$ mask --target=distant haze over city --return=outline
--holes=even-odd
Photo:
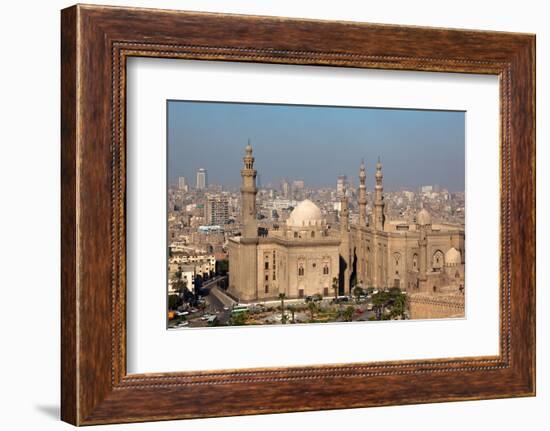
[[[196,171],[200,168],[208,170],[208,183],[234,187],[240,186],[242,159],[247,141],[251,141],[262,186],[278,186],[283,178],[290,180],[304,180],[306,187],[335,187],[338,175],[346,175],[354,185],[358,184],[357,176],[361,159],[365,160],[367,172],[367,188],[373,190],[375,165],[379,155],[383,166],[385,190],[416,189],[423,185],[436,184],[452,192],[465,190],[465,113],[456,111],[439,111],[394,109],[330,107],[287,105],[168,101],[168,181],[175,184],[180,176],[185,176],[191,186],[195,186]]]

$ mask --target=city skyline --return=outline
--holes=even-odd
[[[199,168],[207,169],[210,183],[237,188],[240,179],[238,174],[242,161],[239,156],[250,138],[254,150],[257,166],[262,168],[262,184],[277,187],[282,179],[304,181],[308,188],[334,188],[338,175],[346,175],[353,185],[357,185],[356,175],[361,159],[365,160],[367,171],[367,188],[374,188],[374,167],[379,156],[389,179],[386,185],[387,190],[416,189],[424,185],[438,185],[451,191],[464,191],[465,161],[465,113],[456,111],[436,111],[399,109],[252,104],[209,102],[168,101],[168,181],[173,184],[181,177],[186,177],[191,186]],[[334,141],[338,147],[334,152]]]

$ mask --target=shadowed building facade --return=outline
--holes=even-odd
[[[277,298],[281,292],[288,298],[298,298],[316,294],[331,296],[337,294],[350,294],[353,286],[381,288],[397,287],[413,295],[419,293],[434,295],[462,295],[464,288],[464,228],[458,225],[444,224],[433,224],[427,209],[420,209],[415,223],[385,220],[382,165],[379,159],[376,166],[374,198],[370,220],[367,213],[366,168],[362,161],[359,172],[359,216],[357,224],[349,224],[348,196],[344,193],[340,200],[340,212],[339,229],[330,229],[317,205],[308,199],[302,201],[292,212],[284,225],[259,237],[256,216],[256,172],[250,144],[246,147],[241,188],[243,234],[229,240],[230,293],[240,301],[251,302]]]

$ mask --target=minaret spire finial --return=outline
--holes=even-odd
[[[253,149],[252,151],[251,141],[249,137],[248,140],[248,142],[246,147],[245,150],[246,155],[250,157],[251,156],[252,156]]]

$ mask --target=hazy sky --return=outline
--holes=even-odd
[[[255,165],[263,185],[278,183],[282,178],[304,180],[307,186],[335,186],[337,175],[346,174],[356,186],[360,161],[364,157],[367,170],[367,187],[373,189],[376,159],[380,156],[383,166],[385,189],[416,188],[422,185],[437,184],[452,191],[463,191],[465,183],[465,112],[285,105],[168,101],[168,176],[171,183],[176,182],[178,176],[185,176],[191,185],[195,185],[196,170],[201,167],[208,170],[208,182],[232,186],[239,185],[244,149],[250,137],[256,160]]]

